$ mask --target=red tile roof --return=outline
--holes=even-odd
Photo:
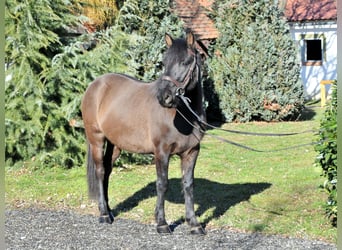
[[[288,21],[296,22],[301,21],[307,21],[328,20],[337,20],[337,15],[336,0],[287,0],[285,11],[285,15]]]
[[[207,12],[210,8],[214,0],[174,0],[173,2],[174,12],[181,18],[185,25],[185,28],[189,28],[197,37],[199,39],[203,40],[217,38],[218,36],[218,31],[215,26],[214,22],[208,17]]]
[[[218,37],[219,33],[215,26],[214,22],[209,18],[208,14],[214,1],[215,0],[173,0],[173,11],[182,19],[185,24],[185,28],[188,28],[193,31],[195,35],[197,35],[198,39],[205,40],[214,39]],[[285,7],[285,15],[288,21],[294,22],[303,21],[332,20],[337,20],[337,11],[336,4],[337,0],[282,0],[286,2]]]

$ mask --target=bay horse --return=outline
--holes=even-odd
[[[192,125],[200,126],[195,117],[181,100],[180,95],[191,101],[190,106],[200,118],[205,119],[205,113],[203,107],[203,96],[201,82],[201,60],[200,55],[196,48],[196,40],[192,33],[187,32],[186,38],[174,39],[169,35],[164,35],[167,49],[163,57],[164,72],[158,79],[150,83],[145,83],[127,75],[111,73],[100,76],[89,85],[83,97],[81,107],[82,114],[88,146],[87,174],[88,180],[88,189],[90,198],[97,199],[100,213],[99,222],[104,223],[111,223],[115,220],[108,203],[108,184],[114,161],[119,157],[121,150],[137,153],[154,154],[157,177],[156,183],[157,197],[155,212],[158,233],[172,233],[165,219],[164,203],[168,184],[168,172],[169,160],[172,155],[178,155],[181,160],[182,181],[185,203],[185,218],[191,229],[191,234],[206,234],[195,216],[193,191],[194,179],[194,170],[200,147],[200,142],[203,136],[203,132]]]

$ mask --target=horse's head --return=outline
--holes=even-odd
[[[185,94],[195,88],[199,81],[200,77],[200,56],[196,48],[194,35],[191,33],[187,33],[186,39],[173,39],[170,35],[166,34],[165,39],[168,49],[164,55],[163,62],[165,69],[164,73],[158,86],[158,99],[161,105],[168,108],[177,107],[179,100],[177,96]]]

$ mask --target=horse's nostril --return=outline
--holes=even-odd
[[[167,104],[171,104],[172,100],[172,96],[170,94],[166,94],[165,97],[165,103]]]

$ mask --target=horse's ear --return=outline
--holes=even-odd
[[[192,32],[187,32],[186,36],[187,46],[190,48],[194,48],[195,46],[195,38]]]
[[[173,43],[173,39],[170,35],[166,33],[165,36],[165,41],[168,48],[170,48],[171,47]]]

